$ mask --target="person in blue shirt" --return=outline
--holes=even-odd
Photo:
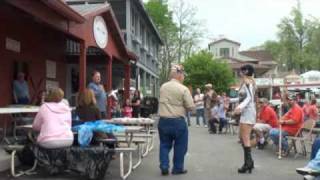
[[[17,75],[17,80],[14,80],[13,85],[13,89],[14,103],[17,104],[29,104],[30,102],[30,98],[28,84],[25,80],[25,74],[23,72],[19,72]]]
[[[223,128],[227,125],[226,114],[226,108],[225,103],[223,97],[219,97],[218,100],[218,109],[219,125],[219,133],[222,133]]]
[[[106,118],[106,114],[107,104],[106,105],[107,98],[107,94],[105,90],[104,89],[103,85],[101,83],[101,75],[99,71],[94,71],[92,74],[92,82],[89,83],[88,88],[92,90],[94,93],[96,100],[96,104],[101,114],[101,118],[103,119]]]

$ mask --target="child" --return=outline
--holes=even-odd
[[[112,118],[117,118],[121,117],[121,109],[119,104],[117,100],[113,102],[111,109],[112,114]]]
[[[123,117],[126,117],[131,118],[132,116],[132,112],[133,110],[130,104],[130,100],[128,99],[127,98],[123,107],[122,114],[123,112]]]
[[[218,114],[219,108],[218,104],[215,104],[211,109],[211,119],[209,119],[209,133],[211,134],[215,134],[216,132],[216,128],[215,123],[216,123],[220,122],[218,121],[219,117]]]

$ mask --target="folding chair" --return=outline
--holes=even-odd
[[[304,156],[307,156],[306,143],[306,142],[310,142],[311,145],[312,141],[312,133],[313,129],[315,126],[315,121],[313,120],[308,120],[304,122],[303,125],[298,131],[295,136],[289,136],[287,137],[289,142],[289,148],[288,153],[293,147],[293,149],[295,153],[295,158],[296,158],[298,154],[297,143],[298,141],[300,144],[301,150],[302,152],[300,153]]]
[[[229,133],[233,135],[237,134],[237,133],[238,129],[237,131],[239,125],[236,120],[231,117],[227,117],[226,133]]]

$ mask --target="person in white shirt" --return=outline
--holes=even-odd
[[[196,119],[197,127],[201,126],[200,125],[200,117],[202,117],[204,127],[205,126],[207,126],[207,124],[204,114],[204,94],[202,94],[200,88],[197,88],[196,90],[196,94],[194,96],[194,102],[196,106]]]

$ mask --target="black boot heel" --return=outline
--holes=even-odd
[[[253,167],[249,167],[246,165],[245,165],[243,166],[242,167],[238,169],[238,173],[243,174],[248,172],[250,175],[252,172]]]
[[[251,148],[249,147],[243,147],[244,149],[244,157],[245,161],[244,165],[240,168],[238,169],[238,173],[244,174],[242,173],[247,173],[247,172],[251,174],[252,173],[252,169],[254,169],[254,161],[252,160],[251,153]]]

